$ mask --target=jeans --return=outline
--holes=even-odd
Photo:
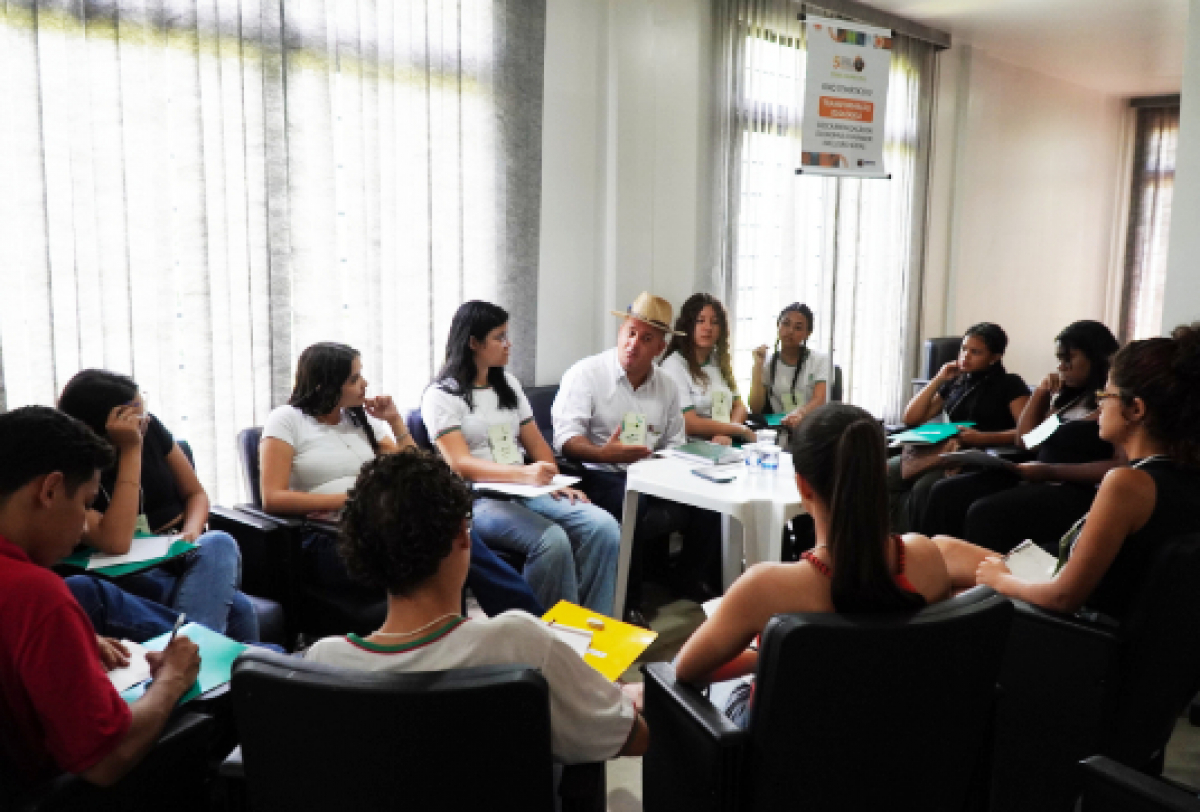
[[[475,596],[482,610],[490,617],[512,609],[523,610],[539,618],[545,611],[522,576],[494,554],[473,530],[471,534],[471,558],[466,584]],[[317,528],[308,528],[302,540],[305,564],[305,577],[309,582],[327,587],[364,589],[348,573],[337,549],[336,538],[328,531]]]
[[[617,522],[609,513],[595,505],[545,496],[508,500],[481,497],[474,502],[474,527],[487,544],[494,548],[523,554],[526,558],[523,574],[540,602],[551,608],[561,599],[584,606],[602,615],[611,615],[614,596],[620,532]]]
[[[115,637],[124,637],[139,642],[171,629],[179,612],[186,613],[188,619],[240,642],[253,643],[259,640],[258,618],[248,598],[238,590],[241,565],[240,552],[234,539],[224,531],[209,531],[197,540],[197,549],[148,570],[120,578],[113,589],[124,594],[124,599],[107,589],[95,587],[95,583],[106,583],[93,576],[74,576],[66,580],[77,600],[89,615],[98,634]],[[130,636],[158,626],[164,612],[169,618],[166,628],[139,638]]]

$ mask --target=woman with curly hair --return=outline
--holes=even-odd
[[[260,448],[262,508],[273,513],[300,515],[341,510],[346,504],[348,492],[363,465],[380,456],[416,447],[390,395],[368,396],[359,353],[347,345],[324,341],[304,349],[298,360],[295,382],[288,404],[272,410],[264,426]],[[543,610],[523,580],[472,534],[473,550],[470,585],[485,612],[492,614],[510,608],[521,608],[540,615]],[[307,527],[302,545],[308,580],[329,586],[353,586],[337,551],[333,534],[317,526]]]
[[[1117,447],[1131,463],[1106,473],[1090,511],[1061,539],[1058,572],[1046,581],[1031,581],[1016,577],[993,551],[950,537],[936,537],[956,588],[984,584],[1002,593],[1051,610],[1070,613],[1084,606],[1119,620],[1123,618],[1147,571],[1157,547],[1174,536],[1200,531],[1200,399],[1200,323],[1176,328],[1170,336],[1131,342],[1116,354],[1106,387],[1095,396],[1100,400],[1099,436]]]
[[[728,318],[725,308],[718,299],[707,293],[696,293],[686,300],[675,323],[676,334],[672,338],[660,367],[676,384],[680,391],[686,433],[690,436],[705,438],[728,446],[735,438],[751,441],[755,439],[754,432],[743,424],[748,412],[738,393],[730,359]]]

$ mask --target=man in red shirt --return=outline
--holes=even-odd
[[[155,743],[177,701],[195,682],[200,664],[196,645],[181,635],[162,653],[148,655],[154,679],[142,699],[128,705],[111,686],[102,661],[101,644],[111,658],[111,642],[98,639],[88,618],[61,580],[46,568],[64,558],[78,542],[85,526],[86,512],[98,490],[100,471],[114,461],[111,446],[80,422],[54,409],[32,406],[0,414],[0,758],[9,763],[26,782],[36,783],[65,770],[100,786],[111,785],[138,763]]]

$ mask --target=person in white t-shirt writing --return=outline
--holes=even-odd
[[[359,353],[343,343],[321,342],[306,348],[299,356],[294,386],[288,404],[273,410],[264,425],[260,449],[262,507],[272,513],[302,515],[340,511],[347,501],[347,494],[363,464],[379,456],[416,448],[392,399],[388,394],[369,398]],[[489,616],[516,607],[540,616],[544,610],[520,575],[496,556],[476,535],[471,536],[474,545],[469,586]],[[302,539],[302,559],[307,581],[331,587],[353,587],[339,553],[334,533],[317,525],[307,526]]]
[[[730,359],[728,317],[723,304],[715,297],[706,293],[697,293],[685,300],[675,325],[675,331],[660,367],[679,387],[687,435],[711,440],[729,446],[735,438],[753,443],[756,438],[754,431],[744,425],[747,410],[738,393]]]
[[[304,657],[315,662],[368,671],[426,672],[491,665],[526,665],[539,669],[549,687],[552,755],[562,764],[583,763],[646,752],[650,732],[640,713],[641,685],[616,687],[590,666],[540,620],[522,612],[507,612],[489,619],[466,619],[460,614],[461,594],[470,560],[471,491],[444,461],[426,452],[408,451],[375,459],[363,466],[341,520],[341,533],[348,571],[365,585],[388,592],[388,611],[383,625],[372,634],[325,638],[311,647]],[[464,747],[471,748],[467,729]]]
[[[519,381],[505,370],[511,351],[507,312],[496,304],[470,300],[459,307],[450,326],[443,366],[423,395],[420,413],[431,437],[451,468],[470,483],[515,483],[533,486],[549,486],[558,472],[553,453],[534,421],[532,410]],[[544,607],[553,607],[561,598],[605,615],[612,613],[620,538],[620,528],[612,515],[590,503],[585,494],[568,486],[533,498],[489,494],[485,484],[474,508],[475,530],[491,548],[516,552],[526,556],[523,574]]]
[[[616,347],[577,362],[565,373],[552,408],[555,447],[564,456],[584,462],[585,474],[581,488],[592,501],[622,521],[627,467],[658,450],[680,446],[686,440],[678,386],[654,363],[666,346],[666,335],[671,332],[672,308],[668,301],[643,291],[625,312],[611,311],[622,319]],[[641,610],[641,548],[643,541],[657,539],[677,530],[684,534],[683,554],[672,579],[681,595],[702,601],[719,594],[720,521],[716,514],[665,500],[643,498],[639,505],[637,526],[628,579],[626,621],[646,625]]]
[[[808,349],[807,342],[814,329],[813,311],[805,304],[793,302],[782,310],[777,320],[778,333],[774,352],[768,361],[766,344],[753,350],[754,362],[748,400],[749,407],[754,413],[784,414],[781,425],[789,430],[795,428],[804,417],[827,402],[827,389],[832,373],[829,355]]]

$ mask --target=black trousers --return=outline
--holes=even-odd
[[[679,532],[685,537],[678,567],[683,578],[702,579],[718,592],[720,585],[720,554],[721,529],[719,513],[641,494],[639,500],[626,595],[626,607],[639,608],[642,599],[643,551],[647,543],[674,532]],[[595,504],[609,512],[620,523],[623,518],[624,501],[627,478],[625,472],[610,472],[587,469],[580,487]],[[625,607],[614,607],[614,614],[623,613]]]
[[[990,469],[944,477],[932,485],[927,499],[913,529],[928,536],[943,535],[966,538],[965,531],[967,513],[974,503],[989,496],[1017,487],[1022,481],[1018,475],[1007,471]]]

